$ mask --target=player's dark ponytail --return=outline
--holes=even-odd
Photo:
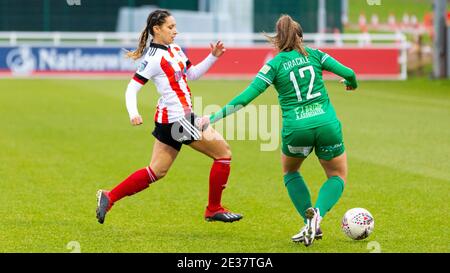
[[[303,45],[303,31],[301,25],[297,22],[292,19],[289,15],[281,15],[276,24],[276,35],[273,37],[265,35],[269,40],[280,52],[285,51],[289,51],[296,50],[302,54],[306,56],[308,55]]]
[[[147,24],[145,28],[142,32],[139,39],[139,43],[137,48],[135,51],[131,51],[126,53],[127,56],[134,59],[138,59],[142,56],[144,51],[146,47],[149,36],[149,34],[153,36],[154,34],[153,27],[156,26],[160,26],[164,24],[167,17],[171,16],[171,14],[166,10],[156,10],[152,12],[148,16],[147,20]]]

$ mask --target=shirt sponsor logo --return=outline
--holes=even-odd
[[[296,117],[297,120],[302,119],[308,118],[320,115],[325,113],[325,112],[322,107],[322,104],[319,103],[315,103],[313,104],[300,107],[299,107],[295,109]]]

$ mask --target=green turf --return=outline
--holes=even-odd
[[[415,14],[419,22],[423,22],[425,14],[432,12],[432,8],[433,0],[380,0],[381,5],[369,5],[366,0],[349,0],[349,22],[357,25],[360,13],[364,13],[366,17],[369,22],[372,14],[377,14],[379,18],[380,23],[387,23],[389,14],[394,14],[397,22],[401,22],[404,14],[407,13],[411,16]]]
[[[349,159],[349,182],[340,201],[323,222],[324,239],[307,248],[290,242],[290,237],[300,229],[300,219],[290,201],[282,180],[279,151],[260,152],[261,141],[230,141],[233,153],[232,173],[223,197],[224,203],[234,211],[243,213],[245,217],[241,222],[230,224],[204,222],[203,213],[207,201],[208,177],[211,160],[185,146],[168,175],[143,192],[118,202],[108,215],[104,226],[95,220],[96,189],[111,188],[135,170],[148,164],[152,148],[152,118],[156,99],[154,87],[150,84],[139,94],[139,107],[145,122],[141,127],[130,127],[124,103],[124,91],[128,80],[4,80],[0,81],[0,216],[0,252],[69,252],[68,243],[76,240],[84,252],[369,252],[368,243],[379,243],[382,252],[450,252],[448,228],[450,181],[449,173],[450,133],[450,82],[415,79],[404,82],[361,82],[358,92],[346,93],[338,83],[327,82],[332,101],[343,124],[345,141]],[[344,211],[354,207],[363,207],[371,211],[375,219],[375,232],[364,241],[351,241],[341,232],[339,224]],[[248,81],[199,81],[190,83],[194,96],[203,96],[203,105],[225,103],[247,85]],[[305,162],[303,175],[310,187],[314,200],[325,177],[314,155]],[[275,104],[276,98],[272,88],[256,100],[255,104]]]

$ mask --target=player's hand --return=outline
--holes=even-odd
[[[220,57],[226,50],[223,43],[220,40],[215,44],[210,43],[211,52],[213,56],[218,57]]]
[[[347,80],[344,79],[340,80],[340,83],[344,84],[346,87],[346,90],[349,91],[355,90],[356,89],[351,86],[347,85],[346,85],[346,81]]]
[[[134,117],[130,120],[132,125],[135,126],[141,125],[143,122],[142,117],[140,116],[136,116]]]
[[[195,124],[196,126],[199,130],[204,131],[210,124],[210,120],[209,116],[204,116],[200,118],[198,118],[195,120]]]

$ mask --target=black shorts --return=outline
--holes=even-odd
[[[199,118],[193,113],[191,113],[174,123],[162,124],[155,121],[155,127],[152,133],[154,137],[163,143],[172,147],[178,151],[180,151],[182,144],[188,145],[197,140],[201,139],[202,133],[205,128],[199,128],[195,124],[195,120]]]

